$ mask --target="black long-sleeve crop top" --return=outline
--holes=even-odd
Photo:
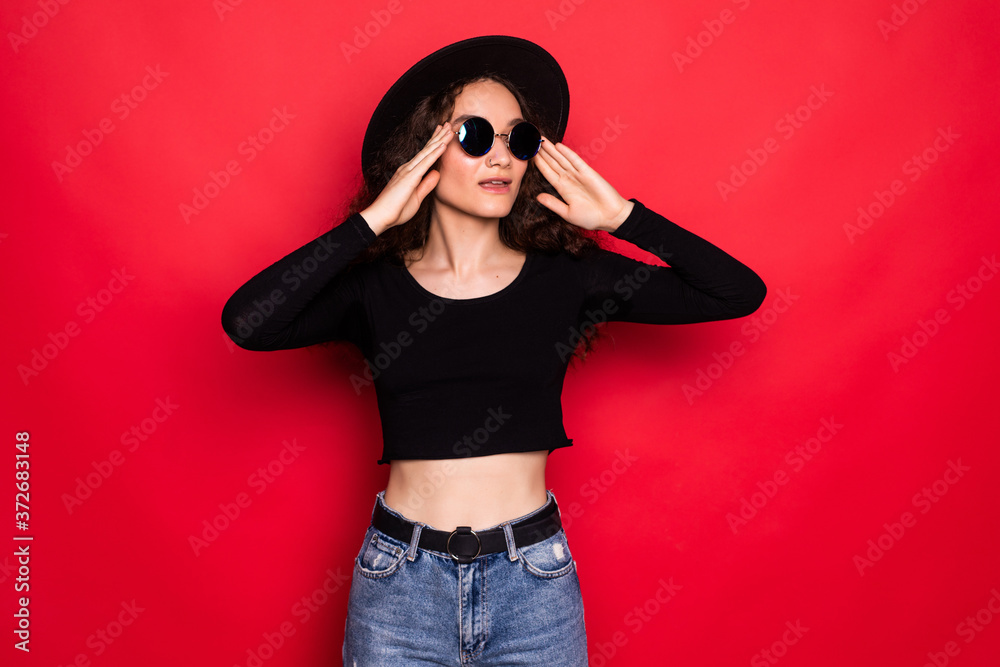
[[[612,234],[655,254],[670,267],[653,266],[601,248],[581,259],[564,252],[553,254],[528,252],[519,274],[510,284],[493,294],[469,299],[442,298],[428,291],[404,268],[382,260],[347,267],[377,236],[360,214],[352,214],[342,223],[255,275],[231,296],[222,312],[222,326],[237,345],[253,351],[295,348],[332,340],[350,340],[363,351],[376,392],[383,433],[382,465],[396,459],[444,459],[562,448],[573,445],[564,430],[561,401],[562,383],[574,348],[588,325],[604,321],[673,324],[729,319],[751,314],[762,304],[767,288],[754,271],[712,244],[632,200],[633,212]]]

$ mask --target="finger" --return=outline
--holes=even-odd
[[[425,146],[425,148],[429,147],[434,148],[439,143],[447,144],[455,134],[450,131],[450,124],[446,123],[445,125],[439,127],[439,128]]]
[[[562,162],[553,155],[547,154],[540,158],[538,165],[539,170],[547,179],[564,199],[574,190],[579,191],[582,187],[579,172],[564,167],[565,157]]]
[[[544,165],[552,175],[553,178],[568,182],[571,177],[571,175],[567,169],[561,164],[557,158],[551,155],[546,155],[540,159]]]
[[[434,130],[430,136],[421,148],[414,157],[431,145],[442,135],[442,125],[436,125]]]
[[[436,126],[435,132],[432,134],[431,141],[441,138],[447,135],[450,128],[450,124],[447,123]]]
[[[406,171],[415,172],[419,172],[422,176],[425,170],[432,165],[443,152],[447,145],[449,140],[449,134],[443,137],[430,143],[414,156],[407,165]]]
[[[436,170],[430,169],[422,180],[416,190],[418,206],[424,199],[436,186],[440,177],[440,173]]]
[[[442,125],[436,125],[431,135],[425,143],[424,146],[426,146],[434,141],[441,133]]]
[[[561,155],[565,156],[575,167],[580,168],[585,166],[589,166],[578,154],[565,144],[560,143],[557,149]]]
[[[586,184],[591,188],[600,187],[607,182],[596,170],[584,161],[584,159],[567,146],[561,143],[559,149],[564,157],[570,161],[573,166],[576,175],[579,181]]]
[[[557,170],[553,167],[554,161],[550,162],[551,159],[540,150],[534,159],[535,161],[535,165],[547,180],[551,181],[558,177]]]
[[[567,205],[549,193],[541,193],[535,198],[538,202],[564,219],[567,217],[569,209],[568,205]]]
[[[420,158],[436,148],[439,142],[447,142],[448,137],[450,136],[447,132],[447,123],[444,125],[437,125],[435,131],[421,149],[411,158],[410,163],[415,163]]]
[[[537,165],[542,173],[551,181],[561,176],[565,175],[566,171],[554,156],[550,152],[552,149],[545,151],[540,151],[537,155]]]
[[[415,164],[427,155],[432,153],[446,143],[446,138],[443,134],[439,136],[432,137],[416,155],[411,159],[411,163]]]
[[[440,137],[446,137],[452,134],[451,129],[451,125],[449,121],[444,124],[440,125],[435,133],[435,136],[440,135]]]
[[[580,156],[570,148],[564,144],[560,144],[558,149],[563,158],[570,161],[572,165],[572,173],[579,184],[596,195],[602,190],[606,190],[611,188],[610,184],[592,167]]]
[[[449,142],[456,136],[456,132],[451,130],[451,124],[447,123],[445,127],[442,128],[443,135],[445,143]]]
[[[554,161],[553,150],[554,152],[554,144],[550,141],[547,140],[542,142],[538,155],[543,158],[550,158],[551,161]]]
[[[559,150],[560,147],[565,148],[564,144],[560,144],[556,145],[553,145],[551,153],[552,159],[559,163],[559,166],[569,172],[575,171],[576,168],[567,156]]]
[[[547,155],[551,157],[551,159],[559,164],[562,168],[568,172],[573,171],[574,168],[569,159],[557,149],[561,146],[565,148],[564,144],[559,143],[558,145],[550,143]]]

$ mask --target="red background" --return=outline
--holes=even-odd
[[[255,272],[329,228],[355,183],[364,128],[381,95],[410,64],[445,44],[479,34],[514,34],[540,43],[560,61],[571,85],[571,114],[565,141],[621,192],[719,245],[754,268],[770,287],[764,306],[749,319],[671,327],[615,323],[595,356],[566,376],[565,424],[576,445],[549,458],[548,485],[560,499],[583,590],[592,664],[719,665],[996,665],[999,654],[998,554],[997,418],[998,226],[996,3],[983,2],[760,2],[610,3],[561,0],[468,6],[429,0],[347,3],[245,1],[224,12],[210,2],[15,1],[3,3],[3,215],[0,255],[4,301],[2,503],[13,513],[15,433],[30,432],[31,657],[13,649],[16,568],[13,515],[7,514],[0,578],[4,662],[58,665],[246,665],[280,626],[295,629],[264,665],[339,664],[350,572],[376,494],[386,483],[374,390],[353,391],[349,379],[362,363],[330,346],[262,354],[233,347],[219,325],[224,300]],[[189,540],[243,494],[252,502],[197,554]],[[180,212],[231,160],[239,169],[188,222]],[[275,108],[293,115],[252,160],[239,146],[268,125]],[[250,476],[279,457],[285,440],[304,449],[263,488]],[[54,168],[88,133],[102,140],[61,175]],[[111,471],[86,498],[67,507],[66,500],[96,467]],[[864,230],[857,210],[891,200]],[[731,192],[719,193],[734,166],[749,173]],[[321,601],[306,618],[300,600],[314,594]],[[123,434],[146,425],[138,445]],[[119,635],[107,645],[97,631]]]

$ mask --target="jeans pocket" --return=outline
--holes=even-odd
[[[355,561],[356,568],[361,575],[371,579],[378,579],[390,576],[398,570],[405,559],[407,549],[401,546],[394,541],[385,537],[382,533],[373,527],[370,527],[366,534],[366,539]]]
[[[564,576],[574,571],[575,564],[564,529],[560,530],[545,540],[517,549],[519,559],[524,569],[534,576],[543,579],[552,579]]]

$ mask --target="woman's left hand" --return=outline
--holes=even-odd
[[[562,200],[547,193],[537,195],[537,201],[570,223],[585,229],[613,231],[626,219],[634,206],[633,202],[625,199],[604,179],[577,154],[563,143],[552,144],[546,137],[537,155],[533,158],[534,163],[542,174],[555,188]]]

